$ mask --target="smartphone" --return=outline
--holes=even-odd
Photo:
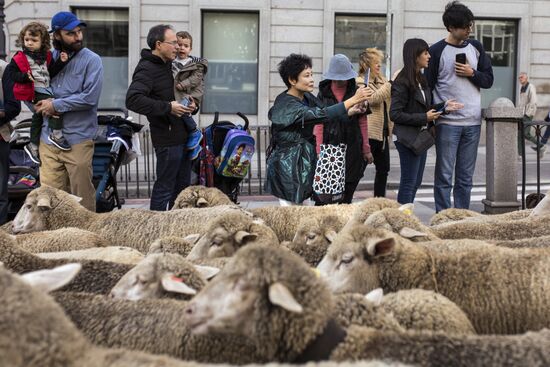
[[[455,59],[457,63],[466,64],[466,54],[464,53],[458,53],[457,55],[456,53]]]
[[[191,104],[191,102],[190,98],[186,97],[184,97],[184,98],[179,101],[181,102],[179,102],[182,106],[187,107]]]
[[[369,83],[370,79],[370,66],[367,70],[365,82],[366,87]]]

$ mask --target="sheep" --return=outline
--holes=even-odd
[[[94,346],[68,319],[59,305],[41,290],[34,289],[24,280],[0,267],[0,365],[14,367],[56,367],[60,366],[75,367],[150,367],[154,366],[175,367],[201,367],[196,363],[186,362],[163,356],[157,356],[133,350],[103,348]],[[203,359],[224,362],[226,357],[230,363],[232,357],[237,362],[251,360],[255,351],[241,340],[219,337],[208,338],[188,336],[182,337],[187,329],[178,312],[173,312],[169,318],[166,309],[158,306],[162,300],[155,300],[156,307],[145,307],[150,301],[135,302],[111,300],[103,296],[85,294],[58,292],[55,297],[66,304],[67,313],[80,314],[84,320],[96,315],[103,325],[96,323],[97,341],[101,340],[100,344],[117,343],[112,341],[116,333],[126,336],[121,342],[128,344],[143,337],[143,350],[152,349],[154,345],[161,350],[172,351],[180,357],[189,356],[198,360]],[[123,312],[133,311],[134,317],[124,317],[122,313],[117,315],[118,304],[123,304]],[[174,310],[182,310],[182,304],[176,301],[169,303],[165,301]],[[102,305],[106,307],[97,309],[93,307]],[[138,319],[134,315],[145,315]]]
[[[352,325],[367,326],[382,330],[403,332],[404,329],[397,320],[392,313],[386,311],[380,306],[379,302],[376,303],[369,300],[363,295],[355,293],[345,293],[334,297],[335,303],[334,318],[342,327],[346,328]]]
[[[13,230],[15,234],[71,227],[75,227],[88,230],[102,236],[111,246],[130,246],[143,253],[147,251],[151,243],[158,238],[169,236],[177,236],[184,237],[190,234],[201,232],[208,220],[229,212],[244,212],[244,210],[236,206],[220,206],[202,209],[183,209],[166,212],[160,212],[138,209],[119,210],[107,213],[95,213],[87,210],[78,203],[74,196],[60,190],[45,185],[29,193],[22,208],[14,220]]]
[[[546,216],[528,217],[524,219],[491,222],[483,221],[479,222],[473,221],[465,221],[446,223],[437,226],[429,227],[421,223],[419,219],[412,215],[408,215],[395,209],[384,209],[369,217],[364,223],[377,228],[383,228],[399,234],[416,242],[429,241],[440,239],[463,239],[467,238],[481,240],[501,241],[514,240],[535,237],[550,235],[550,226],[547,225],[550,220],[550,216]]]
[[[162,253],[175,253],[183,256],[187,256],[194,246],[196,242],[200,236],[198,234],[194,235],[186,236],[185,238],[173,236],[163,237],[156,240],[151,244],[147,253],[147,254]]]
[[[357,204],[352,216],[349,221],[349,225],[360,223],[364,223],[367,218],[374,213],[383,209],[388,208],[392,208],[397,209],[403,207],[403,210],[412,210],[412,205],[410,204],[401,205],[397,201],[381,197],[377,197],[373,198],[369,198]]]
[[[525,238],[513,240],[503,240],[493,241],[489,240],[486,242],[492,243],[498,246],[513,248],[550,248],[550,235],[548,236],[542,236],[529,238]]]
[[[157,298],[167,298],[188,299],[206,284],[206,280],[216,275],[219,270],[217,268],[194,265],[178,254],[166,253],[168,254],[151,254],[146,257],[119,280],[110,293],[113,298],[135,300]]]
[[[488,222],[503,221],[523,219],[527,218],[532,213],[531,209],[516,211],[500,214],[486,215],[473,211],[465,209],[449,208],[435,214],[432,217],[430,221],[430,225],[433,226],[441,225],[445,223],[468,221],[481,221]]]
[[[203,208],[224,205],[231,205],[235,204],[229,199],[229,197],[220,190],[214,187],[208,187],[197,185],[195,186],[189,186],[179,193],[176,199],[172,210],[186,208]]]
[[[85,260],[100,260],[134,265],[139,262],[144,258],[144,255],[138,251],[130,247],[112,246],[106,246],[108,247],[86,248],[88,249],[70,251],[54,252],[44,252],[35,254],[38,256],[45,259],[62,259]]]
[[[237,249],[245,245],[257,242],[274,245],[280,245],[276,235],[272,229],[263,224],[262,220],[253,219],[246,215],[239,213],[228,213],[210,221],[205,229],[205,234],[201,237],[187,256],[188,260],[197,260],[205,258],[225,257],[232,256]]]
[[[247,336],[254,342],[259,356],[270,361],[302,363],[307,361],[328,359],[342,361],[362,359],[366,356],[375,360],[381,354],[387,360],[404,360],[408,363],[426,366],[455,365],[474,366],[499,365],[542,365],[550,361],[550,334],[549,330],[518,336],[475,336],[425,332],[393,332],[362,327],[353,325],[344,331],[331,317],[334,307],[334,301],[325,283],[314,274],[303,260],[291,252],[272,246],[252,245],[240,249],[221,273],[187,304],[184,315],[188,325],[196,335],[220,332]],[[387,350],[376,338],[385,337],[393,343]]]
[[[381,301],[381,305],[386,312],[391,312],[400,325],[407,329],[439,331],[456,334],[476,334],[475,329],[463,310],[446,297],[438,293],[432,291],[420,289],[412,289],[408,290],[402,290],[384,295]]]
[[[56,252],[85,249],[95,247],[105,247],[108,243],[100,236],[95,233],[77,228],[68,227],[50,231],[46,231],[23,234],[15,236],[15,240],[20,248],[31,253]]]
[[[82,266],[82,270],[73,281],[64,287],[63,290],[107,294],[120,279],[125,274],[132,268],[133,265],[114,263],[98,260],[79,260]],[[68,259],[42,259],[35,255],[22,250],[18,247],[11,235],[0,232],[0,260],[7,269],[20,274],[32,271],[51,268],[72,262]]]
[[[412,242],[388,231],[363,225],[357,225],[346,232],[341,233],[329,249],[318,269],[334,292],[355,292],[364,293],[381,286],[387,293],[405,289],[419,288],[436,291],[447,297],[464,311],[478,333],[520,333],[529,330],[537,330],[550,325],[550,313],[546,310],[550,300],[550,260],[543,249],[507,249],[488,244],[474,247],[456,248],[452,251]]]
[[[345,223],[338,216],[328,215],[326,216],[306,218],[301,220],[296,233],[292,242],[284,242],[282,245],[301,256],[306,262],[315,267],[321,260],[330,244],[333,241],[337,234],[343,227]]]

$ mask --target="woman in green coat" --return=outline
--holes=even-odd
[[[267,177],[265,190],[280,199],[282,205],[300,204],[312,195],[312,187],[316,161],[315,140],[313,134],[313,125],[326,122],[343,115],[352,115],[365,112],[364,103],[370,95],[366,88],[359,88],[352,97],[342,102],[326,107],[312,94],[314,84],[311,58],[305,55],[291,54],[279,63],[278,70],[281,77],[288,89],[277,97],[268,115],[272,130],[271,145],[272,151],[267,160]]]

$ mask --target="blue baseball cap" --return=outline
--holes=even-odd
[[[54,32],[58,30],[65,30],[70,31],[79,26],[86,26],[86,24],[77,18],[76,15],[71,12],[63,11],[64,12],[59,12],[54,15],[51,21],[51,28],[50,33]]]

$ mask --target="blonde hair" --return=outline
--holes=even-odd
[[[384,57],[383,53],[375,47],[373,48],[366,48],[359,56],[359,75],[364,75],[368,68],[373,69],[373,65],[377,62],[381,62]]]

